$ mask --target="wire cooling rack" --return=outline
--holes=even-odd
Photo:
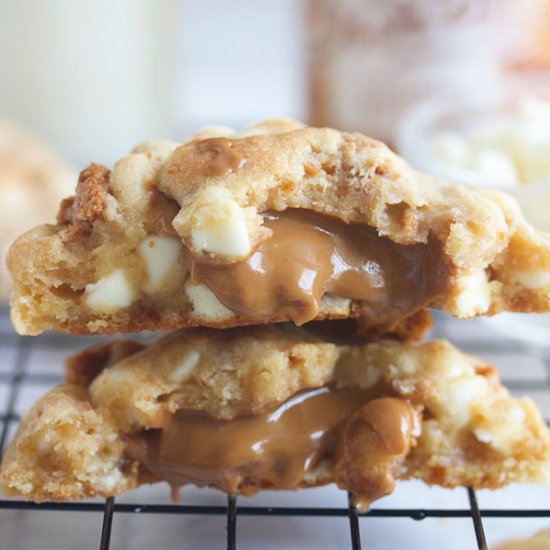
[[[529,518],[550,518],[550,500],[542,506],[527,494],[524,504],[531,505],[534,501],[538,506],[508,508],[479,506],[476,492],[468,488],[466,492],[466,506],[454,507],[422,507],[415,496],[406,500],[415,506],[384,507],[385,500],[366,514],[361,514],[351,505],[351,495],[347,495],[346,504],[332,507],[318,506],[243,505],[245,499],[229,496],[225,502],[218,505],[206,504],[166,504],[144,500],[136,503],[117,502],[112,497],[102,502],[52,503],[37,504],[11,499],[0,499],[0,548],[13,548],[2,544],[14,518],[19,522],[18,538],[28,532],[25,522],[30,512],[61,513],[64,520],[60,525],[58,535],[62,541],[64,527],[75,517],[73,513],[91,513],[97,517],[96,541],[85,546],[78,542],[77,548],[99,548],[105,550],[118,547],[111,537],[122,515],[144,516],[148,515],[208,517],[221,516],[225,518],[225,537],[222,531],[216,548],[234,550],[239,547],[238,524],[246,518],[292,518],[296,521],[305,518],[332,518],[347,524],[348,534],[333,548],[374,548],[377,542],[369,534],[369,520],[376,518],[391,518],[403,521],[420,521],[435,517],[447,522],[462,518],[470,522],[470,532],[467,538],[473,549],[488,549],[483,520],[494,518],[519,520]],[[97,342],[98,338],[70,337],[54,334],[31,338],[16,335],[11,328],[6,313],[3,309],[0,313],[0,450],[4,449],[8,440],[13,434],[22,410],[18,404],[27,393],[26,408],[49,388],[61,382],[62,372],[60,357]],[[530,394],[534,396],[546,417],[550,417],[550,402],[549,361],[541,350],[526,347],[494,335],[488,339],[488,332],[478,323],[474,327],[438,316],[436,336],[451,337],[456,344],[466,350],[486,357],[501,368],[501,375],[512,393]],[[407,548],[426,548],[425,539],[408,540]],[[17,514],[2,524],[2,515],[9,512]],[[183,548],[176,539],[165,548]],[[135,548],[120,544],[120,548]],[[23,544],[20,548],[34,548]],[[165,546],[155,546],[160,550]]]

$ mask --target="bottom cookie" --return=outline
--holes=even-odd
[[[355,495],[355,504],[361,508],[392,491],[396,479],[416,478],[445,487],[497,488],[512,482],[550,482],[550,432],[530,398],[513,399],[500,384],[495,369],[441,341],[406,343],[384,340],[358,345],[335,344],[309,330],[282,325],[220,331],[197,329],[175,332],[150,345],[118,340],[83,352],[67,361],[66,384],[49,392],[25,416],[1,463],[0,485],[6,494],[34,500],[63,500],[115,495],[144,483],[166,481],[175,489],[188,484],[217,487],[229,493],[250,495],[262,489],[296,489],[334,482]]]

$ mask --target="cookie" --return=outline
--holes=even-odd
[[[2,462],[0,485],[5,493],[39,501],[47,499],[60,500],[115,495],[143,483],[166,481],[175,489],[188,484],[216,487],[228,492],[249,495],[263,489],[295,489],[334,482],[355,494],[355,503],[362,508],[393,490],[396,479],[416,478],[445,487],[497,488],[512,482],[550,482],[550,432],[530,398],[514,399],[499,382],[495,369],[441,341],[423,343],[382,340],[359,345],[330,342],[314,329],[285,324],[224,330],[192,329],[174,332],[147,346],[137,343],[115,342],[85,351],[67,362],[66,385],[53,390],[26,414]]]
[[[38,139],[12,123],[0,119],[0,304],[7,303],[11,285],[5,265],[6,256],[13,241],[22,233],[39,224],[48,222],[52,219],[62,198],[73,191],[76,175],[67,162]]]
[[[93,163],[81,173],[75,197],[63,202],[56,225],[40,226],[19,238],[10,250],[8,265],[16,285],[12,298],[12,322],[21,334],[36,334],[48,329],[82,333],[107,333],[203,326],[218,328],[288,321],[301,325],[311,320],[362,317],[369,326],[390,332],[412,315],[432,306],[462,318],[508,311],[539,312],[550,310],[550,238],[527,224],[513,199],[503,193],[443,183],[416,171],[383,144],[362,135],[308,127],[288,121],[267,120],[239,134],[214,137],[208,131],[186,143],[147,142],[111,169]]]

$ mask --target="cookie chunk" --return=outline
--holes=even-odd
[[[36,403],[21,421],[13,443],[3,456],[4,489],[6,494],[19,494],[24,497],[39,501],[47,499],[62,500],[72,500],[98,495],[106,497],[137,486],[137,465],[124,459],[125,444],[116,428],[106,415],[94,410],[86,390],[74,385],[66,385],[53,390]]]

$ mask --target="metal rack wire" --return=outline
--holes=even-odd
[[[96,537],[100,550],[108,550],[111,546],[112,525],[120,514],[144,514],[226,516],[226,549],[236,550],[238,546],[238,518],[248,516],[281,517],[325,517],[340,518],[349,523],[349,542],[342,541],[342,549],[348,544],[354,550],[358,550],[362,547],[360,523],[368,522],[369,518],[407,518],[418,521],[428,518],[472,518],[472,548],[487,549],[483,518],[550,518],[550,509],[480,509],[474,490],[467,488],[469,506],[460,509],[438,508],[378,508],[363,514],[358,512],[351,502],[350,494],[345,507],[240,506],[238,497],[228,496],[226,506],[185,505],[141,503],[135,504],[117,503],[114,498],[107,498],[104,503],[56,503],[50,502],[38,504],[16,500],[0,499],[0,510],[75,512],[94,512],[103,516],[101,532]],[[0,370],[0,381],[8,386],[5,411],[1,416],[0,450],[4,449],[7,440],[10,424],[16,423],[19,418],[15,408],[16,401],[23,385],[28,383],[42,385],[46,388],[60,381],[61,376],[28,372],[27,367],[30,353],[34,346],[58,346],[55,335],[35,338],[21,337],[12,332],[4,312],[0,312],[0,342],[2,346],[9,345],[15,351],[11,369]],[[540,382],[518,382],[514,385],[509,383],[510,388],[523,391],[540,390]],[[466,343],[464,347],[472,348],[472,343]]]

